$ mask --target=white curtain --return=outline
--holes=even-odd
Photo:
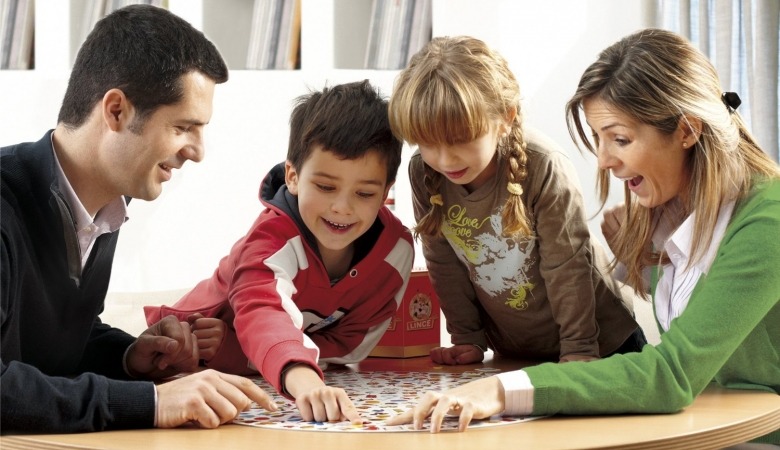
[[[780,91],[778,80],[780,55],[780,0],[655,0],[655,4],[648,8],[648,13],[654,15],[655,26],[677,32],[687,37],[707,55],[716,67],[724,91],[738,92],[742,100],[739,110],[760,146],[776,160],[780,162],[780,151],[778,145],[780,138],[780,118],[778,102]]]

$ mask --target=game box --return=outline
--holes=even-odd
[[[428,356],[431,349],[440,345],[440,319],[441,315],[439,299],[434,292],[426,269],[413,269],[402,302],[384,335],[369,356],[380,357],[403,358],[422,356]]]

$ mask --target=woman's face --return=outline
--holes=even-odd
[[[680,195],[687,187],[690,175],[688,162],[689,150],[696,141],[691,134],[685,132],[685,127],[679,127],[670,135],[664,134],[656,128],[636,121],[628,115],[612,107],[607,103],[597,98],[593,98],[582,103],[587,122],[592,130],[600,169],[609,169],[613,175],[626,183],[628,187],[637,197],[640,204],[648,208],[659,206]]]

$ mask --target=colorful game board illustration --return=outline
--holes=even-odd
[[[412,425],[389,426],[384,424],[385,420],[412,407],[420,395],[426,391],[448,389],[475,379],[490,375],[498,369],[481,368],[461,373],[431,372],[379,372],[329,371],[325,373],[326,384],[343,388],[347,393],[364,419],[363,425],[354,425],[349,422],[307,422],[302,419],[294,403],[277,394],[273,396],[279,411],[270,413],[255,405],[249,410],[242,413],[233,422],[237,424],[258,427],[293,430],[351,432],[393,432],[416,431]],[[527,421],[533,418],[495,416],[488,419],[472,421],[469,427],[479,427],[509,424]],[[458,418],[447,416],[442,426],[442,431],[458,430]],[[273,388],[259,376],[251,379],[268,393],[274,392]],[[422,431],[430,429],[427,420]]]

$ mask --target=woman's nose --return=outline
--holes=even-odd
[[[598,167],[601,169],[611,169],[615,167],[620,161],[612,155],[608,149],[607,150],[603,144],[599,144],[597,149]]]

